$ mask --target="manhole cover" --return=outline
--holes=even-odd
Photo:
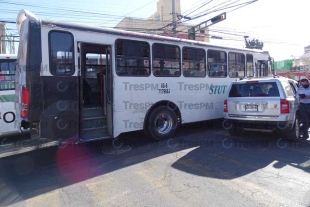
[[[102,150],[103,153],[106,154],[119,154],[124,153],[131,150],[131,147],[129,146],[123,145],[119,147],[108,146],[104,146]]]

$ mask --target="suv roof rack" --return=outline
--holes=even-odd
[[[261,79],[276,78],[282,78],[289,79],[288,77],[284,76],[280,76],[275,74],[275,75],[266,76],[260,77],[240,77],[235,80],[236,81],[248,80],[255,79]]]

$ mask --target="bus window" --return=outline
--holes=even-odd
[[[73,47],[74,43],[73,42],[73,37],[71,33],[56,31],[51,31],[49,34],[49,40],[50,62],[50,71],[52,75],[62,76],[65,75],[73,75],[75,71],[74,64],[74,60],[73,53],[74,55]]]
[[[171,76],[178,77],[181,75],[180,60],[180,49],[178,46],[162,44],[158,43],[154,43],[153,46],[153,72],[154,76],[161,77],[167,77]]]
[[[228,77],[227,76],[227,56],[226,52],[220,51],[210,50],[209,49],[207,53],[208,63],[208,71],[209,77],[222,78]]]
[[[149,76],[150,74],[150,45],[146,42],[130,40],[125,40],[120,39],[116,40],[116,72],[118,76]]]
[[[230,52],[229,54],[229,58],[228,63],[229,63],[229,67],[228,74],[229,72],[229,77],[232,78],[244,77],[245,75],[245,55],[240,53],[234,53]]]
[[[185,47],[182,49],[183,57],[183,76],[188,77],[205,77],[206,75],[206,69],[205,64],[206,66],[205,55],[205,50],[202,49]]]
[[[246,57],[246,76],[249,77],[253,77],[254,75],[254,70],[253,59],[253,55],[247,54]]]
[[[0,90],[14,90],[15,88],[15,73],[16,59],[12,60],[14,59],[8,60],[10,59],[1,59],[0,62]]]

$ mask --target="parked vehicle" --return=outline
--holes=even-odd
[[[222,118],[222,104],[227,92],[228,85],[238,77],[251,76],[261,77],[272,73],[272,59],[267,51],[225,47],[204,43],[197,44],[193,41],[137,33],[112,29],[60,22],[40,20],[33,14],[25,10],[21,10],[17,19],[17,26],[22,42],[19,46],[18,65],[17,69],[16,82],[19,86],[16,91],[17,118],[21,120],[21,128],[26,129],[31,128],[31,137],[45,138],[51,140],[75,138],[81,142],[118,137],[122,133],[140,130],[144,130],[149,137],[159,140],[167,139],[173,136],[178,124],[189,123]],[[209,102],[216,107],[208,113],[204,113],[209,107]],[[195,105],[195,110],[188,106]]]
[[[283,133],[285,138],[295,140],[299,138],[300,128],[301,127],[298,112],[299,99],[296,95],[298,87],[297,86],[297,81],[283,77],[268,77],[266,78],[246,79],[234,81],[230,86],[228,96],[224,103],[224,113],[225,123],[222,125],[229,131],[230,135],[239,135],[243,130],[260,131],[275,131]]]
[[[15,123],[16,111],[14,106],[15,98],[15,71],[16,67],[17,55],[13,54],[0,54],[0,136],[6,136],[6,135],[19,132],[19,130]]]

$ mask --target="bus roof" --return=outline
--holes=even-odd
[[[43,26],[57,28],[63,28],[81,31],[100,33],[104,33],[109,34],[129,37],[136,38],[154,40],[160,41],[164,41],[178,43],[183,43],[191,45],[202,46],[207,46],[225,49],[230,49],[241,50],[247,52],[251,52],[269,54],[269,52],[267,51],[255,49],[251,49],[234,47],[230,47],[222,46],[205,42],[203,42],[172,37],[148,34],[129,31],[111,28],[108,28],[96,26],[90,26],[83,24],[72,23],[59,21],[39,19],[32,13],[26,10],[21,10],[18,15],[17,19],[20,21],[17,24],[17,28],[19,28],[22,22],[27,18],[31,19],[33,21],[40,21]]]

